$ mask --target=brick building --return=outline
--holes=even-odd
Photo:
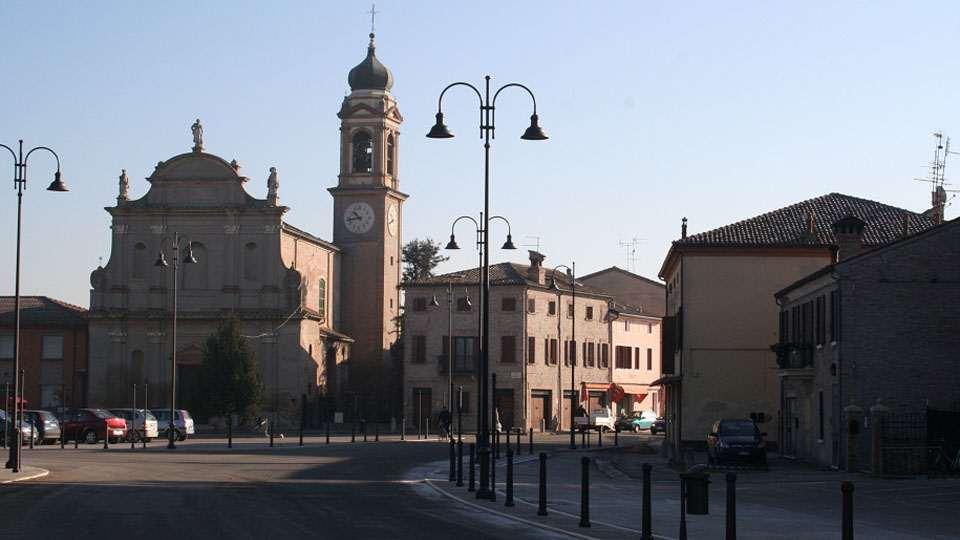
[[[579,398],[581,384],[587,389],[589,409],[610,405],[607,398],[611,383],[619,384],[628,395],[611,409],[659,410],[658,398],[647,385],[659,377],[660,318],[618,301],[609,293],[578,281],[574,307],[569,276],[543,267],[543,255],[531,251],[530,264],[503,263],[490,266],[491,297],[490,373],[497,375],[496,405],[504,428],[569,429],[571,400]],[[404,390],[405,414],[415,427],[436,416],[448,403],[449,389],[448,364],[453,363],[453,388],[463,387],[464,427],[474,430],[478,400],[476,375],[479,365],[479,336],[478,268],[418,280],[405,284],[404,339]],[[449,358],[448,325],[452,323],[453,355]],[[451,411],[456,412],[455,398]]]
[[[865,231],[861,221],[848,218],[837,223],[834,229],[845,229],[851,237],[839,254],[841,260],[801,279],[776,293],[779,310],[779,340],[775,346],[781,392],[783,453],[825,465],[855,469],[870,469],[880,450],[870,443],[878,424],[876,415],[911,416],[919,425],[928,411],[960,411],[960,292],[960,221],[955,220],[905,237],[877,249],[862,253],[861,240]],[[953,425],[952,456],[960,449],[960,425]],[[848,422],[855,421],[855,433],[849,433]],[[925,444],[927,438],[918,438],[915,445]]]
[[[85,406],[87,402],[87,352],[88,348],[86,309],[44,296],[21,296],[21,326],[19,348],[19,361],[25,377],[24,394],[28,407],[52,409],[64,405],[71,407]],[[0,392],[9,382],[12,393],[15,326],[14,296],[0,297]]]

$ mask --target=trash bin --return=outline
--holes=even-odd
[[[681,480],[686,484],[686,512],[695,515],[705,515],[709,513],[709,508],[708,497],[709,493],[710,475],[706,471],[706,466],[702,465],[695,465],[686,472],[680,474]]]

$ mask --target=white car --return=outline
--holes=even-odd
[[[174,422],[175,438],[180,441],[186,440],[188,435],[192,435],[195,433],[194,422],[188,411],[180,409],[174,409]],[[168,437],[167,433],[170,420],[170,409],[155,409],[151,411],[157,419],[160,435],[164,437]]]
[[[616,419],[609,409],[603,408],[595,409],[590,413],[590,426],[597,429],[601,429],[604,431],[611,431],[615,430]]]
[[[144,440],[148,442],[158,437],[158,423],[156,417],[148,411],[142,409],[116,408],[109,411],[117,416],[126,419],[128,428],[127,440],[137,442]]]

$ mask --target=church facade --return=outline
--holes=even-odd
[[[393,74],[376,58],[372,33],[367,56],[349,75],[351,90],[340,109],[342,139],[339,182],[329,190],[334,199],[333,242],[323,240],[284,221],[289,208],[280,204],[279,175],[274,167],[269,170],[267,198],[260,199],[248,194],[239,165],[203,151],[203,129],[198,120],[193,126],[193,150],[160,162],[146,179],[150,186],[145,196],[131,201],[126,171],[121,176],[117,205],[106,208],[113,221],[110,259],[91,273],[89,393],[90,406],[127,406],[134,386],[148,385],[150,407],[169,406],[175,342],[177,407],[187,407],[204,399],[197,380],[204,340],[227,318],[236,318],[257,359],[265,389],[264,410],[299,411],[301,396],[316,404],[316,416],[339,410],[348,415],[379,415],[384,411],[367,409],[374,400],[382,405],[385,389],[400,386],[390,352],[397,335],[395,328],[399,304],[401,209],[406,196],[397,190],[400,113],[390,92]],[[176,341],[173,324],[175,286],[177,305]],[[155,264],[165,258],[167,266]]]

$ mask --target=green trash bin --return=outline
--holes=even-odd
[[[685,472],[680,474],[681,479],[686,487],[686,513],[694,515],[705,515],[709,513],[709,493],[710,475],[706,471],[706,465],[695,465]]]

